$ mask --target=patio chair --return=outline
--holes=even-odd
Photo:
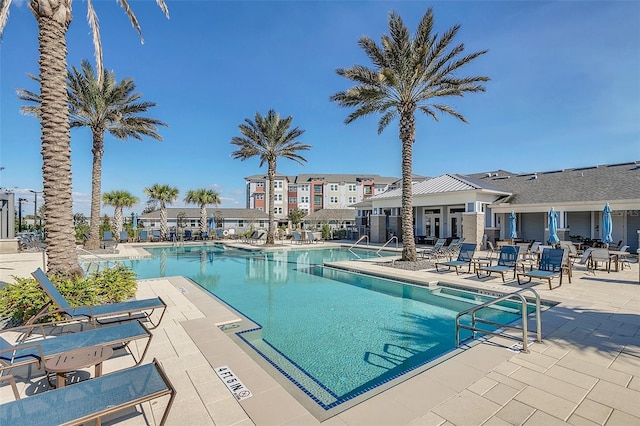
[[[490,265],[476,269],[477,278],[489,277],[493,272],[498,273],[501,275],[503,283],[505,282],[505,274],[509,272],[513,271],[513,279],[516,279],[517,268],[519,261],[519,256],[520,246],[510,246],[502,246],[499,255],[497,265],[492,266]],[[524,265],[523,270],[524,272]]]
[[[58,311],[70,318],[75,319],[88,319],[93,322],[101,324],[126,321],[143,318],[151,324],[153,328],[157,327],[161,321],[168,305],[159,297],[148,299],[126,301],[124,302],[90,306],[72,307],[40,268],[38,268],[32,275],[51,300],[42,308],[40,312],[29,321],[34,322],[44,315],[48,315],[51,307],[56,306]],[[156,309],[162,310],[159,318],[156,323],[152,320],[151,316]]]
[[[630,268],[631,270],[631,266],[629,260],[628,254],[629,245],[623,245],[618,251],[621,253],[626,253],[624,254],[618,254],[618,263],[620,264],[620,268],[622,271],[626,267]]]
[[[548,281],[550,291],[552,288],[552,279],[559,276],[559,286],[562,286],[562,272],[565,267],[564,262],[565,254],[564,256],[565,250],[561,249],[548,248],[544,247],[542,253],[538,269],[533,269],[527,272],[517,273],[518,284],[521,285],[531,282],[531,278],[535,278]],[[521,277],[527,277],[529,281],[521,282]],[[571,276],[569,273],[569,279],[571,283]]]
[[[162,236],[160,230],[153,230],[152,232],[151,241],[156,242],[158,242],[162,240]]]
[[[595,270],[597,270],[599,262],[604,264],[608,273],[610,273],[611,269],[611,263],[614,258],[614,256],[610,254],[608,248],[594,248],[591,254],[591,263],[595,274]]]
[[[217,228],[215,231],[215,235],[217,240],[218,238],[220,240],[225,238],[224,232],[222,228]]]
[[[583,253],[580,257],[574,258],[572,260],[572,266],[578,265],[583,266],[587,269],[587,274],[592,274],[596,275],[592,265],[591,258],[591,253],[593,250],[593,248],[589,247]]]
[[[188,241],[193,240],[192,230],[185,230],[184,233],[183,240]]]
[[[20,399],[15,379],[11,374],[0,379],[9,382],[17,399],[0,405],[0,424],[6,425],[21,424],[55,425],[64,424],[84,424],[93,420],[99,425],[101,417],[168,395],[169,399],[159,424],[164,425],[176,394],[175,390],[158,361],[154,359],[152,363],[132,367],[69,386],[36,394]]]
[[[138,241],[141,242],[148,242],[149,240],[149,235],[147,230],[142,230],[139,232]]]
[[[48,323],[28,325],[0,330],[0,372],[18,367],[34,364],[39,368],[49,359],[68,351],[93,346],[105,346],[125,348],[133,358],[137,366],[143,361],[149,347],[152,335],[139,321],[131,321],[111,326],[100,327],[71,332],[65,332],[65,327],[76,329],[79,325],[65,322],[52,324]],[[139,358],[135,354],[139,351],[129,349],[128,344],[133,341],[147,338],[147,342]]]
[[[419,251],[418,252],[417,254],[424,258],[428,255],[442,255],[443,253],[444,244],[446,243],[446,239],[444,238],[440,238],[438,239],[437,239],[433,247],[429,247]]]
[[[262,242],[266,242],[267,232],[265,231],[259,231],[257,235],[252,239],[248,241],[251,244],[257,244]]]
[[[100,248],[107,250],[111,249],[115,250],[116,247],[118,242],[113,238],[113,233],[110,231],[106,231],[103,233],[103,237],[101,243]]]
[[[200,233],[200,239],[204,241],[204,240],[208,240],[209,238],[208,232],[206,231]]]
[[[124,242],[124,243],[128,242],[129,238],[128,232],[123,230],[124,231],[120,231],[119,236],[119,242]]]
[[[456,274],[459,275],[459,268],[463,266],[468,266],[468,272],[471,272],[471,267],[472,261],[476,248],[477,244],[473,243],[463,243],[460,247],[458,254],[457,260],[454,260],[442,262],[436,262],[435,264],[437,272],[440,272],[439,266],[446,266],[448,271],[452,269],[450,268],[455,268]]]
[[[292,231],[292,242],[297,244],[301,244],[305,241],[302,238],[301,234],[297,231]]]
[[[323,240],[315,237],[312,231],[307,231],[306,233],[307,237],[307,241],[310,243],[314,243],[323,242]]]

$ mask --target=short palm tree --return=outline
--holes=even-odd
[[[151,102],[140,102],[141,94],[134,93],[135,87],[133,80],[129,78],[116,83],[115,72],[104,70],[101,83],[88,60],[83,60],[80,71],[73,67],[67,79],[71,127],[88,127],[92,134],[92,150],[93,158],[92,169],[91,216],[89,238],[84,245],[88,249],[98,249],[100,240],[99,227],[101,192],[102,159],[104,152],[104,135],[106,131],[120,140],[125,140],[130,137],[140,140],[145,136],[158,140],[163,140],[157,132],[157,126],[167,126],[162,121],[138,115],[156,105]],[[38,95],[26,90],[18,90],[18,97],[35,105],[22,107],[22,112],[37,115],[40,99]]]
[[[236,136],[232,138],[231,143],[239,148],[231,154],[232,158],[245,160],[255,156],[260,157],[260,168],[267,162],[268,170],[269,191],[268,198],[268,213],[269,217],[268,232],[266,244],[275,244],[274,205],[274,181],[276,170],[277,159],[281,157],[296,161],[301,164],[307,161],[298,152],[308,150],[311,146],[295,140],[305,132],[297,128],[289,129],[293,118],[290,116],[282,120],[278,114],[272,109],[263,117],[256,111],[254,122],[248,119],[238,127],[242,136]]]
[[[41,139],[43,163],[43,194],[45,201],[45,218],[47,225],[47,268],[49,273],[54,273],[71,275],[83,273],[78,263],[73,222],[69,108],[67,104],[65,79],[67,78],[67,50],[66,35],[71,19],[72,0],[29,0],[29,6],[38,23],[41,111]],[[87,16],[92,31],[98,72],[98,76],[102,76],[102,50],[97,18],[92,1],[87,1]],[[8,20],[9,10],[12,0],[0,0],[0,37]],[[133,25],[140,34],[140,26],[126,0],[116,0],[123,6]],[[163,0],[156,1],[168,18],[168,10]]]
[[[110,191],[102,195],[102,200],[105,205],[109,205],[114,207],[114,227],[116,236],[119,235],[123,228],[123,208],[130,208],[137,203],[139,199],[127,191],[121,190]]]
[[[179,189],[165,184],[155,184],[150,187],[144,189],[145,194],[149,195],[150,201],[154,201],[159,203],[160,207],[161,231],[161,235],[164,240],[167,236],[168,232],[166,204],[172,204],[178,197],[179,193]]]
[[[185,198],[185,202],[200,205],[200,227],[201,233],[207,232],[207,212],[206,205],[216,205],[220,204],[220,198],[219,193],[211,189],[201,188],[203,189],[191,190],[188,191]]]
[[[359,44],[373,63],[373,69],[358,65],[349,68],[336,70],[338,74],[356,83],[353,87],[333,95],[329,98],[343,107],[357,108],[344,121],[348,124],[361,117],[376,113],[382,114],[378,124],[379,135],[391,121],[399,116],[399,137],[402,147],[402,197],[401,216],[403,251],[402,260],[413,261],[417,260],[413,226],[412,183],[412,149],[415,138],[415,112],[420,111],[438,121],[437,112],[449,114],[466,123],[466,118],[449,106],[439,103],[433,103],[432,99],[453,96],[463,96],[467,93],[485,91],[485,87],[480,83],[488,81],[488,76],[460,76],[460,68],[487,52],[483,50],[463,56],[464,44],[451,44],[460,27],[456,25],[440,36],[433,33],[433,10],[429,8],[419,23],[415,36],[411,37],[400,16],[392,11],[389,16],[389,35],[382,35],[380,46],[367,36],[360,38]]]

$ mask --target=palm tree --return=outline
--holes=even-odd
[[[140,200],[137,197],[126,191],[122,190],[116,190],[102,194],[102,200],[105,205],[109,205],[114,207],[114,213],[115,233],[117,237],[122,230],[123,220],[123,208],[130,208]],[[99,233],[99,222],[98,225],[98,229],[95,233]]]
[[[135,87],[133,80],[129,78],[116,83],[115,72],[104,70],[101,84],[88,60],[82,60],[81,71],[73,67],[68,76],[68,91],[71,127],[87,127],[91,129],[93,142],[92,147],[93,160],[92,171],[91,219],[89,237],[85,244],[86,249],[98,249],[100,240],[99,227],[101,188],[102,158],[104,151],[104,135],[106,131],[120,140],[125,140],[130,137],[140,140],[146,135],[160,141],[162,137],[157,133],[157,126],[167,126],[159,120],[138,116],[156,104],[151,102],[140,102],[141,94],[134,93]],[[18,92],[19,99],[36,104],[22,107],[22,112],[37,115],[40,98],[36,93],[21,89]]]
[[[72,275],[83,273],[79,265],[73,224],[70,143],[70,124],[65,81],[67,74],[66,56],[67,52],[66,35],[71,19],[71,10],[72,0],[29,0],[29,6],[38,23],[41,110],[40,115],[42,133],[41,137],[43,164],[43,194],[45,201],[45,220],[47,224],[47,236],[48,272]],[[102,76],[102,50],[97,19],[92,2],[87,1],[87,16],[92,31],[98,72],[98,76]],[[12,0],[0,0],[0,37],[8,20],[9,10]],[[126,0],[117,0],[124,8],[134,27],[140,33],[140,27]],[[168,18],[168,10],[163,0],[156,1]]]
[[[276,170],[276,162],[280,156],[302,164],[307,161],[297,152],[310,149],[311,146],[294,140],[305,132],[297,128],[289,130],[293,116],[282,119],[272,108],[264,118],[256,111],[254,122],[247,118],[239,127],[240,133],[244,136],[234,136],[230,142],[240,148],[230,155],[235,159],[245,160],[255,156],[260,156],[260,168],[266,161],[268,168],[269,194],[268,205],[269,224],[266,244],[274,244],[275,240],[274,213],[274,181]]]
[[[149,196],[150,200],[159,203],[160,207],[161,229],[161,235],[164,240],[168,233],[166,204],[171,204],[178,198],[179,192],[178,188],[167,185],[156,184],[144,189],[145,194]]]
[[[417,109],[438,121],[437,112],[449,114],[466,123],[466,119],[451,107],[438,103],[432,103],[431,99],[452,96],[463,96],[467,93],[486,91],[481,82],[489,81],[489,77],[479,76],[464,77],[459,75],[459,69],[481,55],[486,54],[487,50],[480,51],[463,56],[464,44],[451,45],[452,41],[461,26],[455,25],[440,36],[432,33],[434,21],[432,8],[428,8],[419,25],[415,35],[412,39],[400,16],[392,11],[389,16],[389,30],[391,35],[382,35],[380,47],[369,37],[360,37],[359,45],[375,65],[373,69],[358,65],[345,69],[337,69],[338,74],[356,83],[353,87],[329,97],[343,107],[357,108],[344,121],[348,124],[361,117],[376,113],[382,113],[378,126],[379,135],[393,119],[399,116],[399,137],[402,147],[402,224],[403,260],[412,261],[417,260],[413,228],[412,179],[412,149],[415,138],[415,114]]]
[[[211,204],[215,205],[220,204],[220,197],[217,191],[209,189],[201,188],[203,189],[191,190],[188,191],[184,200],[188,203],[197,204],[200,206],[200,227],[201,233],[207,232],[207,213],[206,206]]]

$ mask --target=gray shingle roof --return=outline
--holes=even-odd
[[[342,221],[355,221],[357,210],[353,209],[323,209],[316,211],[309,214],[303,218],[303,222],[313,222]]]
[[[625,163],[542,172],[522,174],[515,174],[504,171],[479,173],[469,176],[475,179],[501,188],[514,194],[507,201],[512,204],[554,203],[591,201],[603,203],[616,200],[640,200],[640,168],[637,162]]]

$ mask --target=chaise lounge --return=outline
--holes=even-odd
[[[153,328],[157,327],[161,321],[168,305],[159,297],[148,299],[126,301],[124,302],[90,306],[72,307],[40,268],[31,274],[52,301],[43,307],[39,313],[29,321],[34,322],[42,316],[49,314],[52,306],[57,306],[56,311],[62,313],[68,317],[74,319],[79,319],[84,318],[100,324],[125,321],[142,318],[149,322]],[[152,319],[151,316],[156,309],[162,309],[160,317],[155,323]]]
[[[552,279],[559,276],[559,286],[562,286],[562,277],[564,257],[564,249],[543,248],[539,268],[528,272],[517,273],[518,284],[521,285],[530,283],[532,278],[547,280],[550,291],[552,288]],[[529,281],[521,282],[520,277],[527,277]],[[569,282],[571,282],[571,275],[569,272]]]
[[[82,424],[94,420],[100,425],[100,418],[155,399],[169,395],[169,399],[159,424],[164,425],[175,397],[176,391],[159,363],[155,358],[151,364],[139,365],[68,386],[33,395],[20,399],[14,377],[11,375],[0,377],[0,381],[9,381],[17,400],[0,404],[0,424],[5,425],[23,424],[38,425]]]
[[[476,270],[477,278],[485,278],[491,276],[492,273],[498,273],[501,275],[503,283],[505,282],[505,274],[513,271],[513,279],[517,278],[516,277],[520,246],[510,246],[502,246],[500,251],[497,265],[480,267]]]
[[[474,253],[477,245],[474,243],[464,243],[461,244],[457,259],[450,261],[436,262],[435,264],[437,272],[440,272],[439,266],[446,266],[450,270],[455,267],[456,274],[459,275],[459,268],[464,266],[468,266],[468,272],[471,272],[471,265]]]

